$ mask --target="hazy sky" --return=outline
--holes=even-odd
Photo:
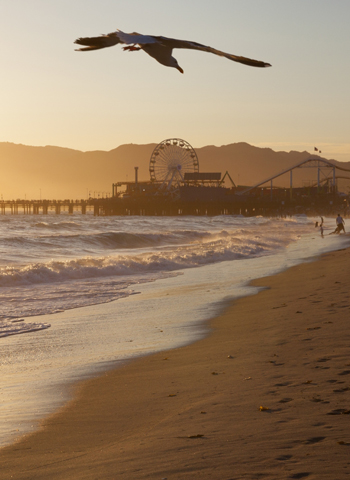
[[[109,150],[125,143],[156,143],[171,137],[182,137],[195,147],[226,144],[244,141],[257,146],[266,146],[278,150],[312,150],[316,145],[326,157],[350,162],[350,0],[46,0],[0,0],[0,25],[1,39],[0,140],[29,145],[53,145],[84,150]],[[185,73],[162,66],[143,52],[123,52],[120,46],[94,52],[75,52],[73,41],[80,36],[92,36],[114,31],[118,28],[126,32],[138,32],[196,41],[231,53],[269,62],[273,68],[264,69],[252,68],[203,52],[175,50],[174,54]]]

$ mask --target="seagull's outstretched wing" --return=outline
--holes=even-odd
[[[257,67],[270,67],[271,64],[256,60],[244,57],[226,53],[208,46],[203,45],[195,42],[174,39],[161,36],[154,36],[155,39],[165,46],[173,49],[178,48],[188,49],[199,50],[215,54],[219,56],[222,56],[233,61],[252,66]]]
[[[268,67],[272,65],[261,61],[226,53],[208,46],[203,45],[196,42],[174,39],[161,36],[157,36],[143,35],[136,32],[128,34],[118,30],[114,32],[96,37],[88,37],[78,38],[75,43],[84,47],[76,50],[81,51],[88,51],[106,48],[119,44],[133,45],[133,47],[124,47],[124,50],[143,50],[160,63],[166,66],[177,68],[183,74],[183,70],[179,66],[176,59],[172,55],[172,50],[177,48],[198,50],[207,52],[224,57],[233,61],[256,67]],[[139,44],[139,48],[134,46]]]
[[[113,32],[108,34],[97,37],[87,37],[79,38],[73,43],[80,45],[87,46],[84,48],[80,48],[76,51],[87,51],[100,49],[113,46],[119,43],[124,43],[120,39],[117,32]]]

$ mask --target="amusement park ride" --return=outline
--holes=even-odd
[[[250,187],[236,186],[228,172],[222,177],[220,172],[199,172],[199,162],[196,152],[187,141],[177,138],[165,139],[154,148],[149,163],[150,181],[138,181],[138,166],[135,167],[135,178],[133,182],[121,182],[113,184],[113,194],[111,198],[94,198],[72,201],[31,200],[0,201],[0,214],[18,214],[21,210],[25,214],[47,214],[53,210],[58,214],[65,211],[72,213],[78,209],[84,215],[93,208],[94,215],[211,215],[234,214],[254,215],[285,211],[306,211],[319,208],[322,212],[326,212],[335,205],[347,207],[349,202],[347,195],[338,193],[337,178],[350,178],[344,174],[350,170],[317,156],[312,156]],[[317,168],[317,180],[308,184],[307,188],[293,186],[293,172],[302,168]],[[273,185],[274,180],[289,173],[290,189]],[[227,178],[230,182],[230,189],[223,184]],[[121,186],[121,192],[116,190]],[[340,176],[336,173],[340,170]]]
[[[138,167],[135,167],[135,182],[120,182],[113,184],[113,197],[118,196],[117,188],[124,186],[126,187],[125,195],[136,194],[139,192],[147,192],[157,194],[167,194],[176,192],[182,186],[196,186],[201,185],[218,186],[222,185],[227,176],[233,187],[235,185],[227,171],[222,179],[220,172],[199,172],[199,161],[195,150],[187,141],[177,138],[165,139],[155,147],[151,155],[149,166],[150,182],[138,182]]]
[[[161,190],[166,186],[169,191],[173,185],[178,186],[186,181],[184,177],[186,173],[199,173],[199,163],[197,155],[192,146],[187,142],[181,139],[174,138],[165,140],[156,146],[151,156],[149,167],[150,179],[152,183],[160,183]]]
[[[311,187],[321,187],[321,185],[327,185],[329,189],[336,193],[337,189],[337,179],[340,178],[350,179],[350,176],[338,175],[336,174],[336,170],[342,170],[340,171],[350,172],[350,170],[338,166],[327,160],[317,157],[311,157],[308,159],[304,160],[297,164],[250,187],[239,192],[238,195],[244,195],[265,184],[270,183],[271,193],[273,189],[273,180],[285,174],[289,173],[290,177],[290,194],[292,198],[293,184],[293,171],[300,168],[317,168],[317,181],[308,186]]]
[[[289,173],[289,190],[291,199],[295,188],[293,181],[293,172],[302,168],[310,168],[317,169],[317,180],[309,184],[308,188],[316,188],[326,187],[328,192],[337,193],[337,178],[350,179],[343,173],[337,174],[337,171],[350,172],[350,170],[339,166],[317,156],[312,156],[250,187],[237,187],[227,171],[222,178],[220,172],[199,172],[199,161],[195,150],[187,141],[177,138],[164,140],[155,147],[151,155],[149,166],[150,182],[139,182],[137,176],[139,167],[135,167],[135,182],[121,182],[113,184],[113,198],[122,195],[126,196],[142,194],[165,195],[175,195],[181,187],[201,186],[222,187],[226,178],[230,181],[230,185],[234,190],[235,194],[241,196],[256,194],[258,189],[269,190],[271,197],[273,191],[281,189],[273,184],[274,180]],[[125,194],[117,193],[117,187],[125,187]]]

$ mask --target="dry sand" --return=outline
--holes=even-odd
[[[211,322],[212,332],[208,337],[188,346],[141,358],[80,385],[73,400],[65,407],[45,421],[41,430],[0,451],[0,479],[46,479],[44,480],[115,479],[219,479],[350,479],[350,321],[350,249],[328,254],[314,262],[294,267],[284,273],[253,282],[266,288],[256,295],[238,300],[222,315]]]

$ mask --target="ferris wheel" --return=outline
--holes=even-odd
[[[152,182],[162,182],[162,186],[167,182],[169,190],[172,185],[178,185],[182,182],[184,182],[184,175],[186,172],[193,173],[199,171],[199,164],[197,155],[195,151],[189,143],[181,139],[174,138],[170,139],[164,140],[155,147],[151,156],[149,166],[150,178]]]

